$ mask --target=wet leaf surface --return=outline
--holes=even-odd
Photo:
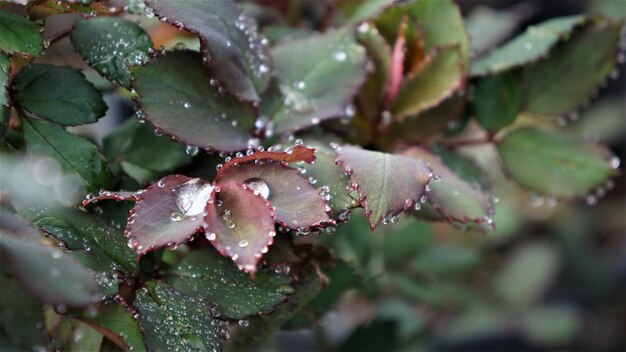
[[[566,198],[579,197],[585,197],[597,187],[601,185],[609,178],[616,175],[620,162],[606,147],[595,142],[587,140],[565,133],[545,131],[532,128],[520,128],[505,136],[498,144],[498,149],[506,167],[514,179],[521,184],[538,192]]]
[[[106,161],[96,146],[87,140],[69,133],[61,126],[50,122],[28,118],[23,120],[24,138],[27,149],[30,154],[48,156],[56,160],[64,171],[77,176],[77,184],[83,183],[88,190],[93,191],[109,187],[112,177]]]
[[[219,350],[221,343],[218,330],[226,329],[221,322],[214,319],[211,312],[217,312],[214,307],[205,302],[182,294],[165,283],[157,283],[152,287],[139,289],[134,304],[139,313],[139,320],[147,347],[152,351],[171,351],[175,350],[196,351],[208,351]]]
[[[239,269],[252,274],[256,273],[258,260],[268,251],[268,247],[272,244],[276,235],[275,226],[275,217],[268,201],[257,191],[245,184],[230,179],[219,184],[219,191],[216,198],[206,205],[203,224],[206,237],[221,254],[232,259]]]
[[[8,54],[23,53],[34,56],[38,56],[43,49],[43,39],[40,30],[40,25],[30,21],[25,17],[5,11],[0,11],[0,32],[4,34],[0,38],[0,51]]]
[[[76,22],[71,33],[71,39],[74,47],[84,60],[104,77],[125,87],[130,87],[131,74],[129,66],[144,64],[148,59],[148,50],[152,45],[150,38],[146,32],[135,23],[121,18],[107,17],[97,17]]]
[[[433,206],[441,213],[444,218],[461,222],[474,221],[479,223],[486,222],[493,222],[491,218],[493,211],[491,202],[489,196],[481,191],[476,185],[473,185],[463,179],[448,168],[439,157],[422,148],[416,147],[412,147],[402,154],[424,161],[431,168],[435,178],[429,185],[430,191],[426,193],[428,199]]]
[[[618,47],[620,32],[623,22],[612,22],[599,18],[594,18],[580,33],[573,35],[571,39],[555,47],[550,53],[549,57],[525,68],[522,72],[524,97],[523,110],[532,113],[557,116],[573,111],[584,103],[601,85],[608,77],[616,62],[615,52]]]
[[[293,291],[290,278],[267,270],[259,270],[253,279],[248,275],[238,270],[230,260],[219,255],[215,250],[209,249],[195,250],[178,263],[168,274],[168,282],[179,291],[187,295],[216,304],[221,313],[221,317],[227,319],[244,319],[250,316],[254,316],[262,312],[269,313],[278,305],[284,302]]]
[[[143,67],[134,67],[133,72],[133,87],[139,95],[137,102],[140,108],[145,115],[145,119],[163,132],[187,144],[207,149],[215,149],[227,152],[246,149],[250,142],[250,135],[255,119],[255,112],[250,104],[238,102],[235,97],[221,91],[211,83],[209,73],[202,64],[200,55],[189,51],[173,51],[152,59]],[[179,120],[178,116],[186,116]]]
[[[312,185],[307,175],[302,175],[295,169],[276,163],[258,165],[254,164],[245,164],[230,168],[220,175],[222,180],[234,180],[242,184],[246,184],[252,189],[261,192],[275,209],[276,220],[280,223],[293,229],[316,227],[330,221],[327,211],[327,203],[321,198],[320,191]]]
[[[372,228],[391,215],[392,217],[405,210],[412,208],[420,199],[431,178],[431,169],[421,161],[408,157],[367,150],[352,146],[343,146],[337,149],[337,160],[351,176],[352,187],[357,187],[363,205]]]
[[[347,30],[338,30],[323,34],[286,42],[275,46],[271,52],[275,67],[275,74],[280,82],[279,89],[282,97],[269,116],[274,121],[274,134],[284,134],[315,125],[326,119],[341,117],[357,90],[364,81],[367,72],[365,66],[366,58],[364,49],[357,44],[353,34]]]
[[[226,0],[209,2],[202,0],[186,0],[185,6],[180,6],[179,0],[148,0],[146,2],[162,20],[198,35],[200,39],[203,60],[207,66],[211,68],[211,72],[215,79],[228,91],[236,96],[248,101],[258,100],[261,93],[267,88],[270,78],[271,63],[267,48],[267,43],[262,36],[258,34],[257,25],[254,19],[245,15],[234,1]]]
[[[574,30],[584,24],[586,20],[584,16],[572,16],[552,19],[530,27],[525,32],[519,35],[499,48],[492,51],[486,55],[473,62],[471,68],[472,75],[481,75],[494,74],[527,64],[535,62],[545,57],[556,44],[562,40],[567,40]]]
[[[65,126],[72,126],[93,123],[105,114],[107,107],[102,98],[102,94],[91,84],[79,70],[68,67],[58,67],[47,64],[33,64],[19,71],[12,83],[13,96],[15,105],[38,116]]]
[[[126,235],[135,250],[141,255],[160,247],[178,245],[184,242],[197,232],[202,225],[202,219],[205,205],[212,196],[213,186],[200,179],[194,179],[181,175],[171,175],[163,178],[149,187],[138,195],[138,199],[129,216],[126,231]]]
[[[125,308],[122,304],[109,304],[100,305],[96,316],[92,318],[88,317],[77,317],[77,319],[92,327],[101,333],[120,347],[126,350],[139,351],[146,351],[142,334],[139,328],[138,322],[133,317],[133,312],[129,309]]]

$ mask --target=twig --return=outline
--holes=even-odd
[[[455,148],[465,146],[479,145],[493,143],[494,141],[494,136],[489,134],[485,136],[480,138],[460,140],[444,141],[443,143],[445,147],[451,148]]]
[[[51,45],[69,35],[72,30],[72,27],[68,27],[50,36],[47,40],[47,42]]]

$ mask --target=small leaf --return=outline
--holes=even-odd
[[[254,280],[244,273],[236,269],[229,260],[219,255],[215,250],[207,249],[193,251],[182,260],[168,273],[168,282],[181,293],[216,304],[221,313],[221,317],[228,319],[243,319],[247,317],[258,315],[260,312],[269,313],[278,305],[284,302],[293,291],[290,278],[267,270],[261,270],[256,273]]]
[[[248,155],[233,158],[224,164],[222,168],[221,167],[216,176],[216,180],[220,178],[230,167],[255,161],[267,160],[274,161],[278,161],[282,163],[290,163],[300,161],[306,162],[310,164],[316,160],[315,153],[316,149],[303,147],[299,145],[297,145],[288,152],[272,151],[258,151]]]
[[[547,55],[554,46],[560,41],[568,38],[576,28],[584,24],[587,19],[583,16],[571,16],[566,17],[551,19],[534,26],[529,27],[526,31],[504,45],[477,60],[472,63],[471,72],[472,76],[479,76],[497,73],[538,61]]]
[[[0,54],[0,138],[2,138],[4,134],[7,129],[10,116],[10,109],[11,103],[9,93],[9,79],[11,68],[11,62],[9,57],[1,53]]]
[[[214,319],[212,315],[213,307],[204,302],[182,294],[175,290],[165,283],[157,283],[152,289],[144,288],[137,291],[135,305],[139,313],[139,320],[147,347],[151,351],[216,351],[220,350],[220,336],[217,331],[227,328],[219,321]]]
[[[35,300],[24,288],[20,286],[16,280],[0,273],[0,309],[0,329],[6,334],[9,344],[6,344],[7,341],[2,341],[3,349],[12,350],[31,350],[37,346],[44,346],[48,340],[44,330],[45,324],[41,303]],[[5,272],[4,268],[0,271]]]
[[[148,59],[148,50],[153,45],[150,39],[143,29],[133,22],[121,18],[107,17],[98,17],[87,20],[81,20],[75,23],[71,35],[71,40],[75,48],[84,60],[100,74],[111,81],[115,81],[127,89],[130,85],[131,75],[129,65],[143,65]]]
[[[280,82],[280,91],[282,95],[282,99],[273,110],[271,115],[274,125],[274,134],[284,134],[315,125],[324,120],[341,117],[344,113],[345,106],[349,104],[356,91],[365,80],[366,72],[366,58],[364,49],[356,43],[353,33],[347,30],[338,30],[315,36],[291,41],[277,45],[271,51],[275,66],[275,74]]]
[[[89,190],[94,191],[108,187],[111,181],[112,177],[111,173],[104,158],[99,152],[96,146],[84,139],[73,135],[67,132],[60,125],[45,121],[27,118],[23,120],[24,138],[27,149],[30,153],[35,155],[40,154],[47,155],[58,161],[62,169],[67,172],[79,176]]]
[[[435,180],[429,184],[430,191],[426,193],[429,201],[434,207],[445,219],[459,221],[463,223],[470,221],[474,221],[478,223],[487,222],[492,222],[491,217],[493,213],[492,205],[488,195],[480,191],[477,186],[471,184],[464,180],[454,173],[442,162],[440,158],[424,149],[417,147],[413,147],[404,152],[403,154],[423,161],[430,167],[435,175]]]
[[[375,121],[379,114],[380,109],[380,105],[384,96],[389,78],[392,56],[392,49],[382,36],[375,26],[366,21],[357,28],[357,37],[360,44],[364,46],[367,52],[368,56],[372,61],[374,65],[374,70],[368,77],[357,98],[360,113],[366,117],[367,121]]]
[[[140,255],[164,246],[174,246],[183,243],[196,233],[202,225],[202,218],[205,206],[213,194],[213,186],[200,179],[194,179],[181,175],[173,175],[162,178],[137,196],[137,201],[129,216],[126,231],[129,242]]]
[[[365,207],[366,215],[369,218],[372,230],[383,219],[390,215],[394,216],[405,210],[412,208],[415,203],[419,201],[425,189],[431,178],[431,169],[421,161],[409,157],[365,150],[354,146],[343,146],[337,148],[337,162],[341,164],[347,173],[351,175],[352,187],[358,189],[361,204]]]
[[[424,62],[419,69],[405,79],[397,95],[391,103],[390,110],[396,117],[396,119],[401,119],[410,115],[416,115],[439,104],[458,90],[464,86],[464,74],[459,52],[458,47],[449,47],[434,50],[428,53]]]
[[[616,170],[619,165],[619,159],[610,152],[607,148],[592,141],[584,140],[572,135],[562,133],[545,131],[529,128],[520,128],[506,135],[498,144],[498,149],[506,167],[517,182],[538,192],[567,198],[576,197],[584,197],[608,179],[617,174]]]
[[[98,292],[97,285],[91,273],[68,256],[58,250],[34,243],[30,243],[22,240],[16,240],[0,234],[0,258],[10,273],[16,276],[25,287],[35,296],[47,303],[74,306],[85,306],[94,303]]]
[[[163,138],[156,136],[148,124],[142,124],[133,119],[130,119],[106,136],[103,141],[103,150],[108,159],[114,162],[126,162],[156,172],[166,172],[187,164],[191,162],[192,157],[186,153],[186,148],[182,143],[177,143],[167,138]]]
[[[141,110],[145,113],[145,118],[160,130],[187,144],[210,150],[215,149],[227,152],[246,149],[250,142],[251,135],[247,132],[252,130],[256,114],[250,104],[238,102],[233,96],[222,92],[215,86],[211,85],[208,71],[202,66],[200,55],[189,51],[174,51],[150,60],[145,67],[133,67],[133,87],[139,95],[136,101]],[[184,119],[177,118],[185,115]]]
[[[24,53],[34,56],[38,56],[43,51],[43,39],[40,31],[40,27],[37,23],[30,21],[26,18],[6,11],[0,11],[0,32],[3,34],[0,37],[0,51],[7,54]]]
[[[482,79],[477,83],[473,102],[474,106],[475,116],[480,125],[490,132],[496,132],[512,123],[520,111],[523,96],[521,87],[521,83],[515,74],[511,73],[503,73],[493,76],[489,76]]]
[[[550,53],[549,57],[525,68],[522,72],[524,97],[523,110],[531,113],[549,115],[560,116],[577,108],[598,89],[614,67],[616,62],[616,52],[620,38],[620,30],[624,22],[614,22],[600,18],[593,18],[585,28],[579,33],[572,35],[571,39],[555,47]]]
[[[294,229],[305,229],[309,227],[318,227],[332,221],[326,212],[327,204],[320,196],[320,191],[311,185],[310,181],[299,174],[297,170],[279,164],[274,163],[261,165],[251,164],[244,164],[237,167],[231,167],[220,176],[222,180],[234,180],[243,184],[247,184],[250,188],[259,192],[264,198],[268,200],[275,209],[276,220],[284,226]]]
[[[81,125],[95,122],[106,113],[107,107],[102,98],[101,94],[85,77],[79,70],[68,67],[57,67],[46,64],[33,64],[19,71],[12,83],[14,102],[17,106],[38,116],[65,126]]]
[[[382,10],[386,7],[390,6],[393,2],[393,0],[368,0],[370,1],[358,2],[342,2],[338,5],[349,6],[359,6],[350,14],[350,23],[357,23],[367,19],[373,17]]]
[[[29,2],[27,10],[29,17],[33,20],[40,20],[53,15],[58,14],[73,13],[80,14],[84,16],[90,16],[101,15],[108,16],[115,15],[121,12],[121,7],[110,7],[109,4],[94,1],[68,0],[58,1],[60,0],[21,0],[23,2]]]
[[[141,352],[146,350],[141,332],[137,321],[133,319],[132,312],[120,304],[105,304],[100,306],[96,317],[75,317],[75,318],[92,327],[124,350],[129,350]]]
[[[224,0],[216,2],[208,2],[204,0],[187,0],[184,6],[180,6],[179,0],[148,0],[147,3],[162,20],[198,35],[200,39],[203,62],[209,67],[216,80],[223,85],[226,90],[236,96],[248,101],[258,101],[260,94],[269,86],[271,64],[267,49],[267,44],[263,36],[258,34],[257,25],[254,19],[244,14],[232,0]]]
[[[209,201],[206,207],[203,224],[206,236],[216,249],[223,255],[231,258],[240,269],[248,273],[254,274],[257,269],[256,264],[272,243],[276,234],[275,229],[274,213],[270,207],[270,203],[250,187],[233,180],[229,180],[219,184],[218,198],[214,201]]]

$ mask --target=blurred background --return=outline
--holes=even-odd
[[[495,218],[497,229],[484,233],[456,228],[448,224],[428,223],[404,215],[397,223],[370,231],[366,219],[358,212],[330,238],[322,238],[346,264],[337,266],[331,273],[331,285],[263,349],[274,350],[418,351],[423,350],[626,350],[626,180],[623,173],[587,201],[565,203],[522,190],[509,181],[494,164],[498,162],[491,146],[468,146],[461,152],[472,157],[487,175],[498,199]],[[472,41],[473,55],[479,56],[523,31],[527,26],[550,18],[593,12],[616,18],[626,16],[626,2],[619,0],[585,1],[553,0],[549,1],[459,0]],[[622,161],[626,158],[626,82],[623,63],[588,107],[562,121],[564,128],[606,142]],[[109,111],[98,123],[73,130],[102,146],[104,136],[135,115],[126,93],[112,90],[105,95]],[[52,45],[39,61],[84,68],[90,79],[101,88],[114,88],[82,63],[66,38]],[[197,40],[158,22],[143,19],[156,45],[197,47]],[[49,17],[46,37],[69,26],[80,16],[68,14]],[[314,17],[330,0],[301,1],[302,10]],[[254,16],[256,5],[247,1],[244,5]],[[288,0],[273,2],[277,7]]]

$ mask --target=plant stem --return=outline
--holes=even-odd
[[[72,29],[72,27],[69,27],[55,33],[48,38],[47,40],[50,45],[51,45],[58,41],[62,39],[71,33]]]
[[[444,146],[450,148],[454,148],[466,146],[479,145],[492,143],[495,141],[493,135],[489,134],[485,136],[480,138],[460,140],[444,141]]]

